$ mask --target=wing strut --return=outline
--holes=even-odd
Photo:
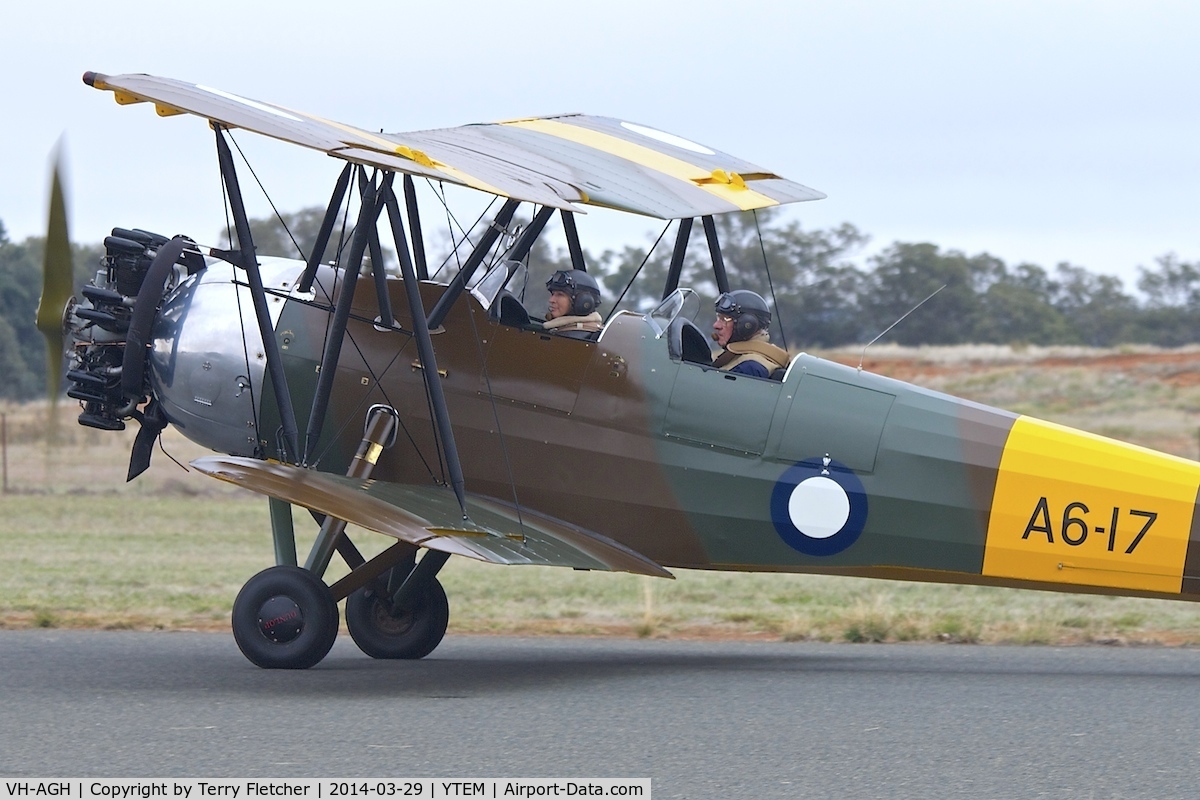
[[[464,289],[467,282],[482,262],[500,234],[510,223],[520,201],[509,198],[473,250],[463,266],[447,288],[430,313],[427,322],[429,329],[437,329],[441,325],[453,304]]]
[[[421,280],[429,280],[429,275],[417,200],[412,176],[406,173],[403,177],[403,189],[406,203],[409,225],[411,233],[413,258],[415,263],[417,277]]]
[[[391,328],[394,324],[394,319],[389,292],[387,286],[387,276],[382,248],[377,227],[373,225],[371,226],[369,243],[374,284],[378,301],[380,315],[377,320],[377,324],[385,328]]]
[[[369,227],[369,238],[368,242],[374,283],[380,314],[377,323],[386,328],[392,328],[394,321],[389,292],[387,286],[385,265],[379,236],[377,219],[382,210],[382,205],[386,200],[387,194],[382,194],[377,202],[381,207],[376,213],[376,218]],[[365,170],[360,175],[360,191],[365,191],[366,185]]]
[[[509,267],[507,274],[510,279],[516,268],[516,264],[525,260],[550,217],[555,209],[548,206],[543,206],[526,227],[508,255]]]
[[[575,221],[575,213],[562,209],[561,215],[573,269],[586,272],[586,266]]]
[[[430,324],[426,319],[417,278],[406,244],[406,240],[397,202],[390,181],[385,181],[383,190],[402,272],[402,276],[423,374],[433,410],[438,433],[441,440],[452,487],[464,517],[466,517],[465,483],[438,369],[430,332]],[[486,253],[491,244],[481,240],[475,251]],[[509,201],[513,208],[509,209],[508,218],[501,224],[505,226],[515,210],[515,201]],[[488,234],[498,233],[493,227]]]
[[[730,291],[728,280],[718,238],[714,220],[711,215],[702,216],[702,221],[708,244],[712,261],[718,292],[723,293]]]
[[[341,349],[344,340],[359,274],[359,269],[370,238],[369,228],[374,226],[382,209],[382,192],[389,188],[393,174],[388,172],[383,183],[384,188],[378,191],[368,183],[364,188],[358,217],[347,260],[343,266],[342,285],[326,341],[307,429],[302,463],[308,464],[315,451],[323,424],[335,377]]]
[[[298,455],[298,427],[282,362],[282,358],[272,325],[247,214],[242,197],[231,152],[225,139],[223,126],[213,123],[216,139],[220,171],[227,191],[238,241],[237,259],[247,274],[254,309],[264,349],[267,369],[278,407],[287,453],[280,453],[282,461],[289,461]]]
[[[297,287],[298,292],[306,294],[310,292],[319,266],[323,259],[348,186],[353,165],[348,162],[339,176],[325,214],[305,270]]]
[[[678,288],[682,268],[694,220],[690,218],[681,218],[679,222],[676,240],[671,260],[667,279],[662,298],[664,299]]]

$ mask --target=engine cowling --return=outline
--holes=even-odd
[[[245,275],[226,262],[216,261],[180,284],[165,300],[154,325],[149,359],[151,391],[169,422],[194,441],[219,452],[250,456],[260,455],[257,419],[265,382],[266,358]],[[274,258],[259,258],[264,286],[283,293],[290,292],[304,270],[303,262]],[[277,324],[285,302],[281,296],[267,298],[272,328]]]
[[[140,420],[149,445],[166,423],[173,424],[190,439],[218,451],[238,455],[261,456],[258,409],[262,397],[267,361],[245,274],[226,261],[203,255],[190,239],[169,239],[146,231],[116,228],[105,241],[106,254],[93,281],[83,289],[84,300],[71,303],[67,318],[73,344],[68,395],[82,402],[81,424],[108,430],[122,430],[130,417]],[[278,258],[259,258],[263,283],[273,294],[267,304],[272,329],[277,323],[287,296],[304,270],[304,262]],[[139,460],[148,464],[148,449]]]

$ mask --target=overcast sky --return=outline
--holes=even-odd
[[[894,241],[917,241],[1051,267],[1062,260],[1122,277],[1131,290],[1138,268],[1171,251],[1192,262],[1200,253],[1200,2],[931,1],[653,2],[379,2],[372,0],[261,2],[21,2],[0,10],[0,54],[7,114],[0,132],[0,218],[14,240],[43,232],[48,188],[48,155],[63,135],[69,171],[73,239],[97,243],[112,226],[139,227],[212,241],[224,218],[211,131],[195,117],[158,118],[149,105],[121,107],[79,79],[85,69],[110,74],[142,72],[196,82],[369,128],[398,131],[579,110],[637,121],[729,152],[828,194],[828,199],[792,207],[809,229],[851,222],[873,238],[865,257]],[[244,133],[238,139],[278,205],[286,211],[325,203],[341,161]],[[592,249],[619,234],[637,244],[662,225],[637,218],[631,228],[587,220],[579,225]],[[266,204],[253,198],[251,212],[265,214]]]

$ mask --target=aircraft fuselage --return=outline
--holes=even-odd
[[[671,335],[641,314],[617,313],[595,343],[500,324],[470,295],[463,295],[432,339],[469,491],[520,505],[610,537],[664,566],[706,569],[813,572],[1200,599],[1200,546],[1194,524],[1200,464],[983,406],[809,356],[796,356],[782,382],[731,374],[672,356]],[[185,435],[224,453],[277,457],[279,414],[264,378],[252,315],[231,284],[232,270],[220,264],[181,287],[163,308],[151,360],[156,394]],[[420,485],[444,480],[422,372],[400,281],[388,281],[398,330],[380,329],[374,293],[357,293],[327,416],[308,464],[326,472],[345,472],[368,406],[383,402],[398,410],[403,430],[377,464],[373,479]],[[264,259],[263,272],[293,402],[302,428],[317,385],[332,297],[297,298],[291,288],[303,264]],[[431,283],[421,285],[428,306],[443,288]],[[333,270],[319,275],[318,286],[333,287]]]

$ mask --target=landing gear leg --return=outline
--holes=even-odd
[[[376,659],[420,659],[433,651],[443,638],[449,622],[449,605],[444,589],[434,575],[426,573],[436,570],[445,560],[445,554],[428,552],[420,564],[430,563],[423,571],[420,565],[411,572],[398,592],[391,596],[382,591],[379,583],[361,588],[346,598],[346,623],[352,638],[364,653]]]
[[[339,617],[336,603],[345,593],[336,594],[321,579],[333,553],[340,550],[353,570],[363,564],[363,558],[344,535],[345,522],[329,516],[325,518],[305,568],[298,568],[290,505],[274,498],[270,502],[277,566],[267,569],[250,579],[239,593],[233,608],[232,625],[235,639],[243,654],[253,663],[264,668],[306,669],[321,661],[331,648],[338,633]],[[351,477],[365,478],[369,476],[381,452],[394,441],[397,412],[388,406],[377,405],[368,410],[363,439],[347,473]]]
[[[319,577],[307,570],[294,566],[275,566],[262,571],[250,579],[238,594],[233,607],[232,622],[233,634],[240,650],[255,665],[268,669],[306,669],[320,662],[330,650],[337,636],[339,621],[337,606],[329,589]]]

